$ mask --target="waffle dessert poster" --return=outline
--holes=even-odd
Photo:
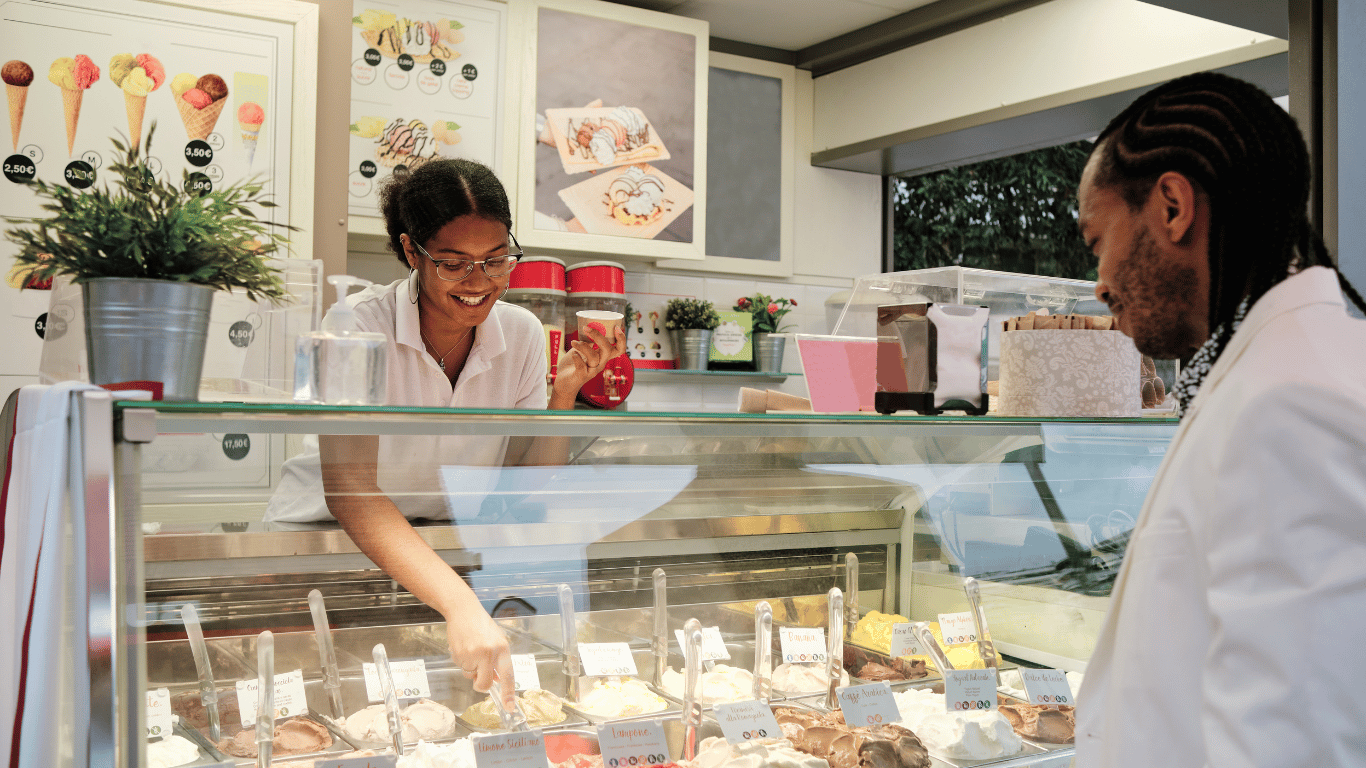
[[[501,111],[504,100],[502,61],[505,33],[506,4],[484,0],[406,0],[402,3],[371,0],[353,0],[352,33],[349,209],[352,214],[379,216],[379,187],[391,174],[409,172],[437,158],[465,158],[482,162],[500,173]]]
[[[26,182],[35,178],[84,190],[100,186],[116,152],[111,140],[143,142],[156,125],[147,162],[153,173],[176,180],[203,192],[259,174],[268,180],[268,189],[280,207],[269,211],[270,218],[288,222],[290,121],[293,31],[287,24],[239,17],[227,30],[220,14],[194,8],[131,0],[115,5],[97,0],[34,1],[10,0],[0,15],[0,37],[6,44],[0,55],[0,79],[4,79],[9,125],[0,186],[0,216],[33,217],[43,214]],[[0,314],[0,376],[37,376],[43,337],[60,331],[62,318],[47,318],[50,290],[13,264],[17,246],[0,239],[0,269],[5,276]]]
[[[693,239],[694,133],[696,110],[696,37],[685,33],[543,7],[538,9],[536,80],[535,229],[691,243]]]

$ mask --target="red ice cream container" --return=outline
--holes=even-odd
[[[607,261],[591,261],[577,264],[567,269],[566,274],[569,293],[625,294],[624,279],[624,267],[619,263]]]
[[[564,292],[566,288],[566,271],[564,262],[556,258],[541,256],[529,256],[521,258],[510,276],[509,289],[538,289]]]

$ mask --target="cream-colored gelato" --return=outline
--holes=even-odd
[[[793,693],[810,693],[823,692],[827,690],[829,680],[824,664],[808,665],[789,663],[780,664],[773,672],[772,685],[775,690]],[[846,686],[850,684],[849,674],[842,670],[840,686]]]
[[[472,743],[469,738],[462,738],[452,743],[439,745],[420,740],[411,752],[398,758],[396,768],[475,768],[475,755]]]
[[[403,728],[402,735],[404,743],[444,738],[455,732],[455,714],[450,708],[428,699],[420,699],[403,708],[399,714]],[[345,721],[345,731],[348,736],[361,741],[388,743],[390,736],[385,704],[375,704],[351,714]]]
[[[785,739],[750,741],[732,746],[722,737],[708,737],[700,743],[696,758],[692,761],[679,763],[687,768],[828,768],[828,761],[796,750],[790,741]]]
[[[699,680],[698,697],[703,707],[710,707],[720,703],[729,703],[753,698],[753,674],[748,670],[717,663],[713,669],[702,673]],[[665,671],[661,683],[663,689],[668,693],[680,699],[684,697],[685,675],[681,672],[671,668]]]
[[[913,689],[893,694],[904,726],[912,730],[932,753],[939,757],[952,759],[983,760],[1015,755],[1023,749],[1023,743],[1005,716],[998,712],[978,712],[950,713],[946,711],[945,696],[930,691]]]
[[[145,765],[149,768],[173,768],[196,760],[200,757],[199,747],[192,742],[178,735],[170,735],[159,740],[148,742],[146,746],[146,760]]]
[[[530,727],[541,727],[561,723],[567,719],[562,700],[557,696],[541,689],[534,689],[520,693],[517,697],[523,713]],[[470,724],[480,728],[496,729],[501,727],[501,719],[491,697],[486,697],[483,701],[469,707],[460,716]]]
[[[636,679],[600,679],[595,684],[592,690],[582,697],[576,706],[580,710],[596,716],[612,718],[657,712],[668,708],[668,702],[648,689],[644,683]]]

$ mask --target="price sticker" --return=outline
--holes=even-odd
[[[605,768],[639,768],[670,763],[669,750],[662,722],[657,720],[629,723],[600,725],[597,730]]]
[[[997,690],[997,676],[995,668],[983,670],[951,670],[946,673],[944,682],[946,711],[950,713],[959,712],[983,712],[998,711]]]
[[[472,736],[477,768],[549,768],[544,739],[540,730],[499,734],[477,735]]]
[[[326,760],[318,760],[313,763],[314,768],[396,768],[398,756],[392,754],[363,757],[355,757]]]
[[[390,661],[390,668],[396,695],[399,699],[412,698],[431,698],[431,691],[424,660],[420,659]],[[383,693],[376,666],[372,663],[363,663],[362,668],[365,679],[367,694],[370,702],[383,702]]]
[[[728,742],[732,744],[737,744],[753,740],[783,738],[782,733],[770,707],[765,703],[753,700],[718,705],[714,706],[714,716],[719,723]]]
[[[159,738],[169,736],[172,732],[174,721],[174,716],[171,709],[169,692],[166,687],[147,691],[146,696],[146,737],[151,738]]]
[[[938,618],[941,634],[945,645],[956,645],[977,642],[976,628],[972,613],[968,612],[961,613],[939,614]]]
[[[539,678],[539,674],[534,655],[530,654],[513,654],[512,658],[514,674],[515,690],[520,691],[540,689],[541,685]]]
[[[1029,703],[1056,709],[1060,706],[1074,704],[1072,692],[1064,672],[1056,669],[1021,669],[1019,671],[1027,693]]]
[[[846,723],[855,726],[872,726],[887,723],[899,722],[901,717],[893,695],[887,683],[878,683],[838,688],[836,692],[840,708]]]
[[[702,635],[701,655],[702,661],[728,660],[731,658],[718,627],[703,627],[701,631]],[[675,634],[681,653],[686,653],[685,639],[683,629],[676,629]]]
[[[897,623],[892,626],[891,645],[890,653],[894,657],[921,655],[928,655],[926,650],[921,647],[912,630],[914,623]]]
[[[824,663],[828,657],[824,628],[800,628],[780,627],[779,632],[783,663]]]
[[[274,720],[308,713],[301,669],[276,675],[274,682]],[[257,717],[258,682],[254,680],[236,682],[236,692],[239,706],[242,728],[254,727]]]
[[[627,676],[637,674],[637,668],[627,643],[585,643],[578,646],[583,663],[584,673],[588,677],[609,676]]]

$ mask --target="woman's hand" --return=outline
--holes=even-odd
[[[515,697],[515,685],[509,645],[502,629],[482,609],[465,615],[451,617],[447,621],[448,644],[453,661],[460,667],[466,677],[473,680],[473,686],[476,691],[487,692],[494,681],[499,681],[505,707],[512,707]]]
[[[573,407],[574,400],[582,386],[603,371],[610,360],[626,354],[628,350],[624,328],[618,325],[615,329],[615,337],[610,343],[606,336],[594,329],[585,329],[590,341],[571,340],[569,350],[560,356],[549,405],[550,409],[568,409]]]

